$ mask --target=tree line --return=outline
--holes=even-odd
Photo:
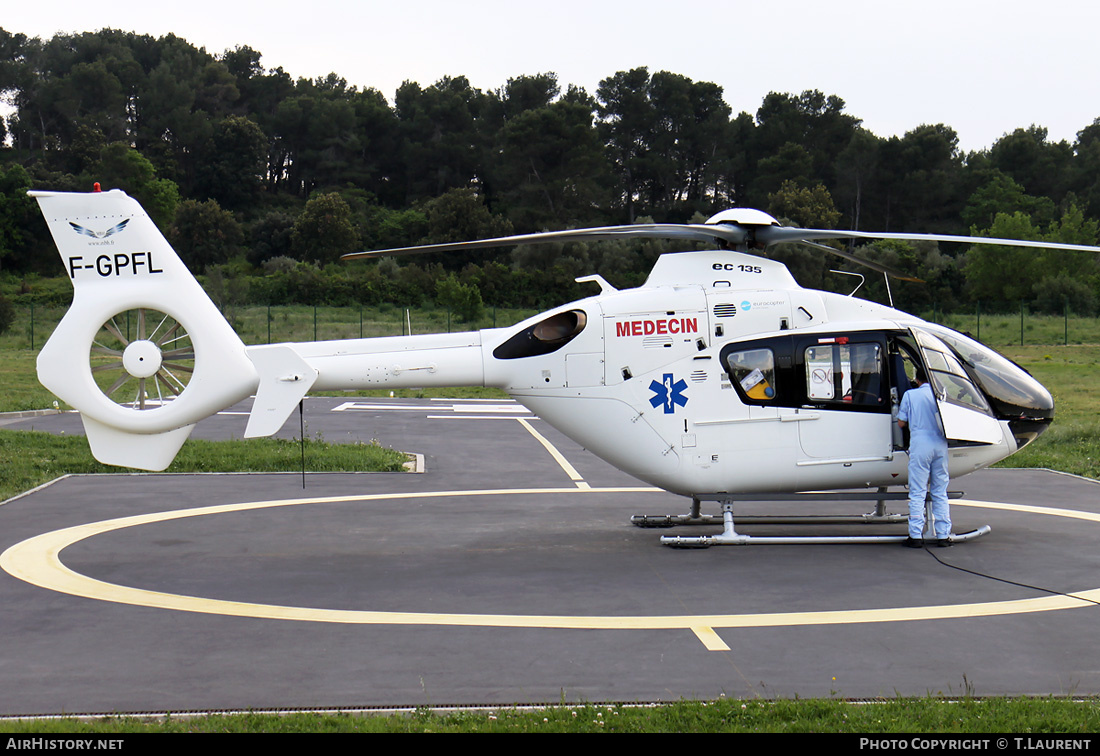
[[[924,124],[900,136],[878,136],[866,130],[840,97],[815,91],[767,94],[756,113],[733,113],[718,85],[647,67],[617,72],[602,80],[594,93],[560,82],[553,72],[519,75],[492,91],[478,90],[460,75],[426,86],[406,81],[389,100],[376,89],[350,85],[337,73],[311,80],[263,66],[260,52],[243,45],[215,56],[172,34],[159,38],[111,29],[39,39],[0,29],[0,95],[11,109],[0,125],[0,272],[26,290],[28,276],[60,273],[48,235],[26,188],[87,191],[94,180],[136,196],[194,271],[233,282],[234,296],[272,303],[334,297],[433,299],[457,295],[455,287],[475,288],[492,304],[538,307],[576,293],[573,276],[596,272],[620,286],[640,283],[663,243],[526,247],[490,260],[483,253],[397,263],[333,264],[343,252],[583,226],[639,222],[697,222],[728,206],[758,207],[792,224],[817,227],[991,235],[1096,244],[1100,203],[1100,119],[1082,127],[1074,143],[1051,141],[1041,125],[1014,128],[986,150],[963,154],[954,130],[943,124]],[[855,251],[924,278],[925,284],[894,284],[895,301],[902,307],[955,307],[977,301],[1094,313],[1100,292],[1100,267],[1093,256],[881,242]],[[849,285],[818,252],[791,246],[777,253],[805,286],[840,290]],[[883,282],[871,279],[865,295],[884,300]]]

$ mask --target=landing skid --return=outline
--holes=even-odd
[[[718,494],[693,497],[691,513],[681,515],[639,515],[631,518],[632,524],[641,527],[668,528],[685,525],[723,525],[723,531],[720,535],[697,536],[661,536],[661,543],[676,548],[707,548],[713,545],[870,543],[899,543],[906,540],[907,535],[785,536],[749,536],[736,532],[733,511],[734,503],[746,501],[876,501],[874,512],[853,515],[749,516],[737,518],[741,524],[895,524],[908,522],[908,514],[890,514],[885,511],[887,501],[908,500],[907,492],[888,492],[881,488],[876,492],[845,492],[782,494]],[[988,525],[975,530],[960,534],[952,534],[949,539],[953,543],[968,541],[991,532]],[[705,515],[701,513],[701,504],[704,500],[721,502],[722,515]],[[962,498],[963,492],[948,492],[949,499]],[[931,533],[925,533],[927,539],[935,540]],[[925,520],[931,525],[931,513]]]

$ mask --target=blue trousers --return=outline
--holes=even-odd
[[[909,517],[908,522],[909,536],[916,539],[922,538],[925,525],[926,496],[931,493],[933,524],[936,539],[949,538],[952,528],[947,492],[949,480],[947,460],[948,452],[946,442],[936,438],[927,438],[913,433],[909,453]]]

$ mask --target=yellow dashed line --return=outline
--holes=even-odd
[[[956,500],[951,502],[952,506],[956,505],[976,507],[1033,514],[1038,514],[1078,519],[1095,522],[1100,522],[1100,514],[1061,508],[1052,508],[1004,503],[970,500]]]
[[[726,651],[730,650],[728,646],[711,627],[692,627],[691,630],[709,651]]]

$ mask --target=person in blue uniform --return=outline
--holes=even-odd
[[[947,492],[949,480],[948,469],[948,446],[938,415],[937,402],[927,378],[918,371],[915,378],[916,386],[903,394],[898,414],[898,425],[903,428],[908,427],[910,432],[909,461],[909,504],[908,537],[904,545],[919,549],[923,544],[922,537],[925,525],[925,511],[926,495],[931,495],[934,530],[938,547],[950,547],[951,521]]]

